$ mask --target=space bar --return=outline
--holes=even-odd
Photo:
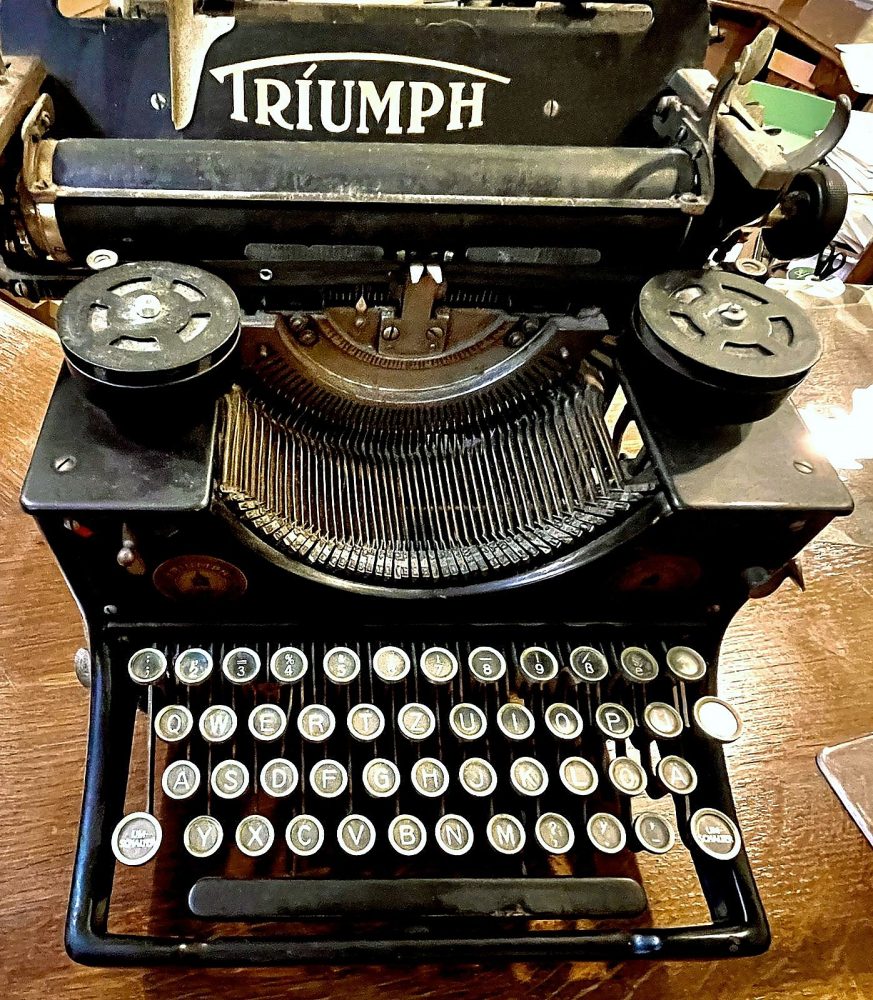
[[[347,880],[306,878],[241,879],[206,877],[196,882],[189,893],[189,907],[194,916],[210,919],[261,920],[355,916],[379,917],[406,916],[484,916],[538,918],[596,918],[637,916],[647,908],[647,898],[641,885],[633,879],[612,877],[582,878],[498,878]]]

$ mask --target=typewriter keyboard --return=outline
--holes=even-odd
[[[144,775],[131,768],[125,814],[115,826],[111,846],[119,866],[171,863],[184,874],[181,897],[195,918],[265,920],[361,913],[488,914],[564,917],[639,915],[647,906],[645,891],[628,867],[609,862],[643,851],[656,856],[683,850],[707,864],[730,862],[741,850],[740,834],[717,788],[721,745],[741,735],[737,711],[714,695],[714,670],[688,635],[629,642],[578,633],[561,641],[500,640],[468,642],[319,643],[283,636],[272,642],[178,644],[127,642],[125,684],[136,692],[148,749]]]

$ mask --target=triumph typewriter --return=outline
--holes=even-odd
[[[631,2],[316,2],[124,0],[88,17],[67,19],[52,0],[2,0],[2,285],[18,298],[61,300],[57,327],[65,359],[23,489],[23,507],[36,517],[82,610],[87,640],[75,663],[92,699],[85,790],[65,940],[73,958],[92,964],[224,964],[408,960],[706,958],[759,953],[770,939],[731,796],[723,746],[741,736],[741,717],[718,693],[719,642],[737,609],[790,576],[796,553],[851,502],[834,472],[814,450],[788,395],[816,362],[822,345],[801,309],[767,285],[760,253],[727,262],[737,231],[755,222],[770,256],[813,253],[828,244],[845,208],[845,191],[821,160],[847,127],[847,100],[810,144],[787,154],[745,101],[746,85],[765,66],[773,35],[759,36],[719,80],[701,68],[711,33],[705,0]],[[664,926],[663,903],[681,895],[694,904],[686,924]]]

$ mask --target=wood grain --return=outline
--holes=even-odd
[[[813,761],[817,749],[873,730],[873,689],[870,658],[873,642],[873,555],[868,524],[815,542],[806,555],[807,594],[788,586],[766,601],[747,606],[731,627],[723,654],[722,689],[743,711],[747,730],[729,754],[739,813],[774,935],[772,950],[760,958],[720,963],[528,964],[219,971],[97,970],[74,966],[63,953],[62,928],[74,849],[85,744],[87,696],[74,679],[71,659],[82,635],[75,608],[33,523],[17,509],[17,492],[58,365],[58,349],[49,331],[13,315],[0,303],[0,431],[5,459],[0,467],[0,790],[0,996],[37,1000],[47,997],[164,1000],[172,998],[379,998],[383,1000],[435,997],[565,1000],[595,995],[599,1000],[674,1000],[701,996],[711,1000],[864,1000],[873,996],[873,853],[819,774]],[[824,309],[835,356],[853,362],[822,369],[823,392],[839,395],[873,380],[869,342],[838,343],[845,321]],[[870,497],[870,472],[852,473]]]

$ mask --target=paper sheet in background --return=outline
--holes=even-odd
[[[827,163],[835,169],[845,178],[850,196],[846,219],[837,237],[837,241],[846,244],[859,256],[864,249],[873,239],[873,113],[852,111],[847,131],[838,145],[827,157]],[[869,49],[867,56],[873,64],[873,45],[857,47]]]
[[[820,769],[839,798],[868,841],[873,847],[873,734],[849,742],[826,748],[819,753],[817,760]]]
[[[858,43],[854,44],[839,44],[835,47],[841,54],[841,59],[850,83],[856,92],[860,94],[873,94],[873,43]]]

